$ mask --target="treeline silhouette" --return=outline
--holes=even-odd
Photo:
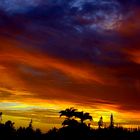
[[[130,130],[122,127],[118,127],[114,126],[114,121],[113,114],[111,114],[110,119],[110,125],[107,127],[103,125],[103,117],[101,116],[98,123],[98,128],[96,129],[91,128],[90,123],[86,123],[86,120],[92,121],[93,120],[91,115],[82,111],[78,111],[77,109],[73,108],[69,108],[59,112],[60,116],[61,117],[65,117],[64,121],[62,123],[62,127],[58,129],[57,128],[53,128],[48,131],[49,132],[43,133],[42,133],[40,129],[33,129],[32,123],[32,119],[30,122],[28,126],[29,127],[24,127],[20,126],[17,130],[14,126],[14,122],[10,121],[10,120],[4,123],[0,123],[0,140],[140,140],[140,130],[138,129],[132,129]],[[0,117],[2,120],[2,113],[0,113]]]

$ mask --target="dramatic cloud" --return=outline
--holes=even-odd
[[[62,0],[4,0],[0,2],[0,85],[0,93],[1,101],[8,106],[5,110],[13,106],[8,102],[27,104],[31,107],[29,111],[25,106],[25,110],[27,109],[29,114],[36,114],[34,118],[37,118],[37,111],[32,108],[32,104],[37,109],[43,106],[42,103],[47,107],[47,105],[51,108],[53,105],[57,111],[61,109],[65,106],[74,106],[90,108],[92,112],[96,111],[95,115],[99,114],[105,110],[110,113],[111,111],[118,112],[125,112],[126,118],[131,116],[130,114],[134,113],[138,114],[136,119],[140,118],[140,102],[139,104],[140,94],[140,43],[139,39],[140,35],[140,15],[140,2],[137,0],[81,0],[70,0],[66,1]],[[18,114],[12,114],[19,117],[21,114],[17,108]],[[54,102],[51,107],[49,102]],[[2,109],[4,104],[0,104]],[[55,113],[55,118],[57,113],[53,110]],[[44,120],[43,114],[41,118]],[[119,114],[122,118],[123,114]],[[58,108],[56,106],[60,104]]]

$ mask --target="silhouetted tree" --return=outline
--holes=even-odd
[[[113,114],[111,114],[110,119],[110,126],[108,127],[113,128],[114,128],[114,119]]]
[[[75,112],[77,109],[76,109],[72,107],[70,108],[68,108],[59,112],[60,113],[60,117],[63,116],[64,116],[68,119],[72,118],[74,116]]]
[[[77,126],[78,125],[78,121],[77,121],[74,119],[65,119],[62,124],[64,126]]]
[[[10,128],[14,128],[14,122],[13,122],[9,120],[9,122],[8,120],[5,124],[5,127]]]
[[[98,128],[100,129],[103,125],[103,117],[101,116],[98,122]]]
[[[80,119],[82,124],[83,123],[84,123],[85,120],[89,120],[92,121],[92,117],[89,113],[85,113],[82,111],[80,112],[75,112],[75,117]]]
[[[10,120],[4,123],[0,123],[0,140],[73,140],[71,139],[76,140],[140,140],[140,129],[128,129],[121,127],[114,127],[114,121],[113,114],[111,114],[110,119],[110,124],[109,128],[115,128],[113,129],[109,129],[105,127],[103,128],[105,129],[95,129],[89,127],[88,128],[86,123],[83,122],[87,119],[93,120],[92,119],[92,117],[87,113],[82,112],[74,111],[74,115],[71,117],[66,117],[66,118],[63,123],[64,127],[57,129],[58,128],[54,128],[50,130],[46,133],[41,133],[40,129],[38,129],[34,130],[32,126],[32,119],[29,123],[29,126],[25,128],[26,127],[20,127],[17,129],[14,128],[14,123],[11,121]],[[103,117],[100,117],[98,124],[100,128],[103,126]],[[78,116],[81,121],[81,117],[83,121],[79,122],[75,119]],[[91,117],[86,117],[89,116]]]
[[[5,139],[8,139],[10,137],[12,140],[14,136],[15,136],[16,132],[16,131],[14,127],[14,122],[13,122],[9,120],[6,122],[5,121],[4,130]],[[7,134],[8,134],[8,135],[7,136]]]
[[[62,123],[63,126],[73,126],[79,123],[72,117],[75,117],[75,114],[77,109],[76,109],[72,107],[70,108],[68,108],[59,112],[60,113],[60,117],[63,116],[65,116],[66,117],[64,121]]]
[[[0,124],[2,120],[2,112],[0,112]]]
[[[32,128],[32,122],[33,124],[32,118],[29,124],[29,128]]]
[[[55,128],[50,129],[45,135],[47,140],[57,140],[58,138],[58,129],[54,127]]]

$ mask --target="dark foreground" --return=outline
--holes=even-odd
[[[26,129],[25,127],[21,127],[17,129],[14,128],[14,124],[10,121],[8,121],[4,124],[0,124],[0,140],[140,140],[140,130],[136,129],[130,130],[122,128],[115,128],[117,127],[111,128],[97,129],[95,130],[89,127],[85,124],[80,124],[76,125],[76,124],[70,126],[66,126],[59,129],[54,128],[47,132],[48,133],[43,133],[38,129],[35,130],[33,129],[31,123]]]

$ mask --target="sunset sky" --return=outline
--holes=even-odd
[[[3,113],[3,123],[7,120],[13,120],[16,126],[27,126],[32,118],[33,120],[33,126],[46,130],[55,126],[60,128],[63,118],[59,118],[59,111],[69,107],[74,107],[89,113],[93,116],[93,120],[92,124],[95,125],[101,115],[103,116],[104,122],[108,122],[110,114],[113,113],[115,122],[124,125],[140,124],[140,37],[140,0],[0,0],[0,109]]]

